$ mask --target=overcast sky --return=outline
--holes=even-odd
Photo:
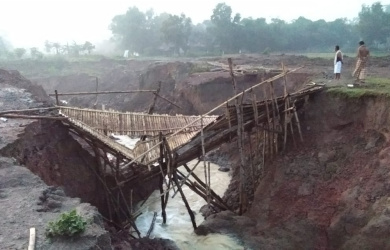
[[[193,22],[197,23],[210,18],[213,9],[218,3],[223,2],[232,7],[234,13],[240,13],[242,17],[264,17],[268,19],[277,18],[290,21],[302,16],[312,20],[324,19],[328,22],[340,17],[351,19],[356,17],[361,9],[362,4],[370,5],[378,0],[324,0],[320,1],[306,0],[224,0],[135,0],[0,0],[0,34],[12,43],[14,47],[30,47],[35,46],[42,47],[45,40],[63,43],[75,41],[79,43],[89,40],[93,43],[110,38],[111,34],[108,28],[114,15],[124,14],[129,7],[136,6],[143,12],[151,8],[157,13],[167,12],[173,14],[184,14],[192,18]],[[386,0],[382,4],[388,4]]]

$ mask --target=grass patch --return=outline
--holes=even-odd
[[[64,213],[60,215],[60,218],[56,221],[49,222],[47,229],[46,227],[46,232],[45,232],[47,237],[51,238],[59,236],[71,237],[80,234],[85,231],[87,223],[81,216],[77,215],[76,210],[73,210],[68,213]]]
[[[353,88],[342,86],[344,87],[331,87],[327,89],[327,93],[329,93],[336,96],[348,98],[357,99],[364,97],[383,97],[390,98],[390,78],[383,78],[371,77],[367,79],[366,78],[366,82],[364,86],[354,87]]]

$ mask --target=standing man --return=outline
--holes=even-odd
[[[355,83],[364,83],[365,79],[366,71],[366,65],[369,55],[369,51],[366,46],[365,47],[364,41],[360,41],[359,44],[360,45],[357,52],[357,60],[356,67],[352,75],[356,78]]]
[[[341,71],[343,60],[343,55],[341,51],[339,46],[337,44],[335,47],[335,52],[336,52],[334,60],[334,70],[335,78],[336,80],[340,80]]]

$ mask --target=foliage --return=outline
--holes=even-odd
[[[390,14],[384,10],[383,6],[380,2],[376,2],[370,6],[363,5],[361,10],[359,14],[359,25],[358,25],[360,33],[365,40],[367,42],[371,44],[386,44],[390,36]]]
[[[240,46],[242,29],[239,23],[242,17],[237,13],[233,18],[231,7],[223,3],[219,3],[215,8],[211,17],[211,25],[207,31],[213,34],[215,43],[224,51],[229,52],[233,51],[238,52]]]
[[[167,15],[161,14],[159,18],[155,16],[152,10],[150,10],[145,13],[141,12],[137,7],[132,7],[123,15],[118,15],[113,18],[110,28],[114,36],[114,39],[119,43],[121,48],[131,50],[131,52],[135,52],[142,53],[148,48],[154,47],[158,47],[158,43],[156,43],[156,37],[160,37],[160,27],[162,20],[160,19],[165,19]]]
[[[327,92],[333,95],[338,96],[345,98],[357,99],[365,97],[376,97],[380,96],[390,98],[390,79],[386,78],[377,78],[371,77],[366,80],[366,84],[365,86],[349,88],[350,87],[333,87],[328,89]]]
[[[42,59],[43,57],[43,53],[38,50],[39,49],[35,47],[31,47],[33,48],[30,48],[30,54],[33,59]]]
[[[94,48],[95,50],[95,46],[91,43],[92,42],[86,41],[82,47],[82,50],[87,51],[88,51],[88,54],[91,54],[91,52]]]
[[[15,55],[18,59],[21,59],[26,52],[26,49],[22,48],[15,48],[17,49],[13,49],[15,50],[13,51]]]
[[[180,54],[180,48],[186,53],[188,46],[189,39],[191,32],[192,27],[192,23],[191,19],[182,14],[180,17],[176,15],[170,15],[167,19],[163,21],[161,28],[161,32],[163,33],[164,40],[167,44],[171,44],[174,46],[176,54]]]
[[[65,236],[71,237],[81,233],[85,231],[87,223],[81,216],[77,215],[76,210],[73,210],[68,213],[64,213],[60,215],[60,217],[57,221],[51,222],[49,222],[48,226],[46,229],[46,236],[48,237]]]
[[[231,7],[224,3],[218,3],[213,10],[210,19],[194,25],[188,17],[167,14],[155,15],[152,10],[144,12],[135,7],[129,8],[125,14],[115,16],[110,26],[114,39],[121,49],[125,49],[145,55],[161,55],[167,52],[167,47],[171,46],[177,53],[181,49],[191,54],[211,54],[247,52],[252,53],[263,53],[268,47],[270,51],[287,52],[328,52],[333,53],[334,45],[339,45],[344,52],[356,51],[358,40],[363,39],[369,47],[385,50],[390,46],[390,6],[384,8],[379,2],[369,6],[363,5],[358,19],[352,20],[341,18],[328,22],[324,20],[313,21],[301,16],[290,22],[275,18],[268,23],[264,17],[254,18],[242,18],[239,13],[234,13]]]

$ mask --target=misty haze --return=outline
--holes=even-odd
[[[98,1],[80,0],[3,0],[0,10],[0,205],[0,249],[77,249],[154,249],[190,250],[227,249],[390,249],[389,227],[390,219],[389,169],[390,93],[390,3],[366,0],[346,1],[287,1],[211,0],[207,1],[105,0]]]

